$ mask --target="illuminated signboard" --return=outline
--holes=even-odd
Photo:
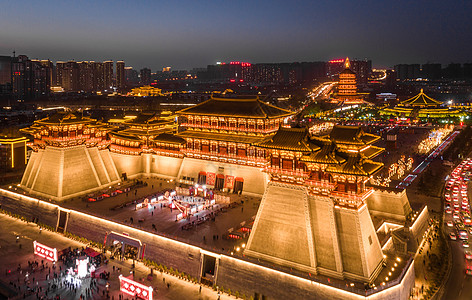
[[[153,298],[152,294],[153,290],[154,289],[150,286],[146,286],[140,283],[134,281],[121,275],[119,276],[120,284],[120,291],[127,294],[131,296],[136,296],[142,299],[147,300],[152,300]]]
[[[35,241],[33,241],[34,249],[34,254],[44,258],[51,261],[57,261],[57,249],[55,248],[51,248],[41,244]]]

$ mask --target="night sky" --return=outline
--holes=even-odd
[[[220,61],[240,60],[254,63],[265,62],[320,61],[344,57],[372,59],[374,66],[392,66],[399,63],[416,63],[437,62],[445,64],[453,62],[472,62],[472,1],[282,1],[245,1],[176,0],[134,1],[44,1],[2,1],[0,5],[0,55],[11,55],[13,50],[18,54],[25,54],[32,58],[59,60],[125,60],[126,64],[136,68],[149,67],[154,71],[170,65],[174,69],[188,69],[205,66]]]

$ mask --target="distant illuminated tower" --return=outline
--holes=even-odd
[[[339,76],[338,94],[340,97],[347,96],[356,96],[357,94],[357,90],[356,75],[350,68],[350,63],[349,58],[346,58],[345,63],[345,70],[340,73]]]

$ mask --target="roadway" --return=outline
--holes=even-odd
[[[460,178],[467,179],[471,175],[467,173],[472,171],[472,165],[471,167],[462,169],[456,173],[451,173],[451,177],[457,176],[449,191],[446,184],[446,194],[445,198],[450,197],[451,201],[445,200],[445,233],[447,236],[452,254],[452,266],[450,275],[446,282],[445,287],[441,299],[472,299],[472,276],[466,274],[466,266],[471,266],[472,260],[467,260],[465,256],[465,251],[472,251],[462,245],[462,241],[459,237],[458,231],[464,222],[468,224],[463,215],[467,216],[467,211],[470,211],[470,203],[468,200],[472,194],[471,184],[469,180],[461,181]],[[472,242],[471,228],[469,224],[468,229],[467,241]],[[463,194],[461,187],[463,181],[467,187],[467,193]],[[452,231],[456,236],[456,240],[451,239],[450,234]],[[468,203],[463,208],[461,204],[464,199]],[[461,205],[460,208],[454,207],[454,204]],[[454,188],[458,186],[456,190],[461,192],[455,193]],[[450,208],[446,208],[449,203]],[[450,225],[452,221],[453,226]]]

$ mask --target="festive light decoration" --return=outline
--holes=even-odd
[[[35,241],[33,241],[34,250],[34,254],[54,262],[57,261],[57,249],[48,247]]]
[[[121,275],[119,276],[120,284],[120,291],[127,294],[131,296],[136,296],[139,298],[146,300],[152,300],[153,298],[152,291],[153,293],[153,288],[150,286],[146,286]]]
[[[80,278],[87,276],[88,271],[87,273],[88,267],[89,259],[88,257],[85,259],[78,259],[76,260],[77,272],[77,276]]]
[[[425,154],[429,153],[432,149],[436,147],[453,131],[453,127],[451,126],[446,126],[446,127],[435,130],[435,129],[432,130],[427,138],[420,143],[418,147],[418,153],[421,154]]]
[[[392,178],[396,176],[399,179],[408,171],[412,168],[413,164],[414,161],[412,157],[408,157],[408,159],[406,159],[405,155],[401,155],[400,159],[395,163],[391,164],[388,169],[388,173],[387,177],[378,176],[374,179],[372,179],[373,183],[374,184],[380,186],[389,187],[391,182]]]

